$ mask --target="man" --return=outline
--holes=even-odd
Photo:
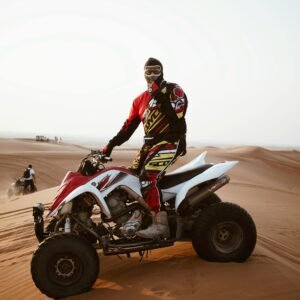
[[[25,170],[23,174],[24,182],[24,187],[23,194],[29,193],[28,192],[28,188],[30,185],[30,192],[35,192],[36,190],[36,185],[35,187],[36,181],[35,172],[31,164],[29,164],[27,168]]]
[[[142,120],[145,132],[144,143],[141,149],[132,164],[131,169],[139,175],[142,194],[151,211],[153,218],[153,222],[147,229],[138,231],[137,235],[144,238],[156,239],[169,237],[169,229],[167,215],[158,185],[159,180],[165,172],[167,168],[175,161],[178,156],[186,154],[186,144],[185,140],[186,128],[185,116],[187,108],[187,98],[184,92],[177,84],[166,82],[163,76],[163,66],[161,62],[154,58],[149,58],[146,62],[144,68],[144,75],[147,82],[147,90],[140,95],[134,100],[129,116],[118,133],[103,149],[103,153],[109,156],[115,146],[119,146],[129,139]],[[124,230],[138,230],[141,224],[142,218],[141,212],[137,210],[132,215],[130,219],[124,226]]]

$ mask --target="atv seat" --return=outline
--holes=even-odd
[[[166,175],[161,178],[158,184],[160,189],[167,189],[186,181],[202,173],[214,165],[212,164],[204,164],[194,169],[186,171],[181,173],[173,174]]]

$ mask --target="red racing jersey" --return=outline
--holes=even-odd
[[[163,81],[159,87],[155,82],[152,87],[152,91],[146,90],[134,100],[128,117],[118,133],[109,143],[112,147],[122,144],[129,139],[141,122],[143,123],[145,135],[154,137],[159,136],[165,137],[168,136],[181,136],[186,134],[186,127],[185,116],[188,104],[188,101],[186,95],[180,86],[174,83],[170,83]]]

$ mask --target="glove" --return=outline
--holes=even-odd
[[[110,157],[111,153],[113,149],[113,147],[109,144],[108,144],[103,148],[102,153],[109,157]]]

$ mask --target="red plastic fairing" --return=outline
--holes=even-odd
[[[62,182],[59,191],[58,195],[56,196],[52,205],[50,208],[50,211],[48,215],[59,206],[64,199],[73,191],[80,186],[85,184],[94,178],[105,172],[112,170],[120,171],[131,175],[135,175],[132,171],[125,167],[117,167],[113,166],[104,169],[91,176],[84,176],[77,172],[68,172]],[[103,188],[103,184],[101,188]],[[106,180],[105,185],[107,182]]]
[[[62,183],[57,196],[56,196],[52,205],[50,208],[50,213],[57,208],[60,204],[66,197],[68,195],[74,190],[80,186],[85,184],[93,178],[99,175],[99,173],[97,173],[91,176],[84,176],[79,173],[72,172],[68,172],[65,177]]]

